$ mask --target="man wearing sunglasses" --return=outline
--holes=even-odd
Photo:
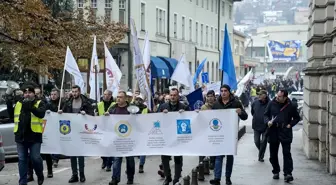
[[[221,86],[220,91],[220,97],[219,97],[217,102],[214,104],[212,109],[236,109],[236,111],[240,119],[245,120],[249,117],[248,116],[243,107],[242,104],[239,99],[234,96],[231,92],[231,89],[229,85],[225,84]],[[223,157],[225,156],[216,156],[215,163],[214,175],[214,179],[210,180],[210,184],[216,185],[220,185],[221,178],[222,174],[222,169]],[[231,185],[232,184],[231,180],[231,176],[232,172],[234,159],[233,155],[227,155],[226,168],[225,177],[226,175],[226,183],[227,185]]]

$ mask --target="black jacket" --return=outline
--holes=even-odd
[[[84,111],[89,115],[94,116],[94,109],[91,103],[87,97],[83,95],[80,95],[80,97],[82,100],[82,105],[80,109],[80,111]],[[72,107],[73,97],[72,97],[66,102],[65,102],[63,107],[62,109],[64,113],[73,113],[72,111]]]
[[[292,127],[293,127],[300,121],[300,117],[298,112],[289,99],[287,99],[285,103],[279,103],[275,98],[271,101],[270,101],[266,108],[264,115],[264,123],[266,124],[275,117],[273,124],[269,129],[268,132],[268,141],[271,142],[279,142],[277,141],[291,143],[293,139]],[[289,123],[291,126],[290,128],[286,128]],[[280,110],[285,106],[286,106],[281,113]]]
[[[191,110],[188,108],[190,107],[184,104],[185,103],[178,102],[178,104],[174,106],[175,105],[173,105],[169,102],[170,103],[165,103],[161,104],[158,111],[156,112],[163,112],[163,110],[167,109],[169,113],[170,112],[176,112],[182,109],[186,111],[187,111]]]
[[[241,120],[246,120],[248,117],[248,115],[244,109],[242,103],[239,101],[240,100],[232,95],[231,94],[229,102],[226,104],[223,103],[222,100],[221,96],[219,97],[217,101],[214,105],[212,109],[235,109],[240,108],[242,112],[240,113],[242,114],[238,115]]]
[[[263,102],[258,99],[253,102],[251,106],[251,113],[253,117],[252,122],[252,129],[260,132],[264,132],[266,130],[267,126],[268,125],[264,123],[264,113],[269,102],[270,101],[268,97],[266,97],[266,101],[264,102]]]
[[[34,101],[27,102],[23,102],[23,100],[18,101],[22,103],[22,107],[21,112],[19,119],[18,130],[15,134],[15,142],[20,143],[24,142],[37,143],[42,143],[42,133],[34,133],[31,129],[31,114],[33,114],[37,117],[40,118],[44,118],[46,110],[46,106],[43,100],[40,102],[38,108],[34,107],[34,105],[38,100],[39,99],[35,99]]]
[[[55,100],[52,100],[48,101],[47,105],[46,106],[46,110],[49,110],[53,112],[57,112],[58,111],[59,99]],[[64,108],[64,103],[62,100],[61,103],[60,108],[62,109],[63,106]]]

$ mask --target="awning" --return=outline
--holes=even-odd
[[[173,58],[163,57],[158,56],[158,58],[162,59],[167,65],[169,69],[171,75],[172,75],[176,67],[178,62],[177,60]]]
[[[169,69],[166,63],[162,60],[160,58],[151,56],[151,77],[154,78],[170,78],[171,74]]]

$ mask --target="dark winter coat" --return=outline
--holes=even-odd
[[[267,126],[268,125],[264,123],[264,113],[269,102],[270,101],[268,97],[266,97],[266,101],[264,101],[264,102],[258,99],[253,102],[251,106],[251,115],[253,116],[252,123],[252,129],[260,132],[264,132],[266,130]]]
[[[221,97],[219,97],[217,102],[214,105],[212,109],[235,109],[240,108],[242,112],[240,113],[242,114],[238,115],[241,120],[246,120],[248,117],[248,115],[244,109],[242,103],[239,101],[240,100],[232,95],[231,94],[229,102],[226,104],[223,103]]]

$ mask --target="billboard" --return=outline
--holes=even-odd
[[[299,56],[300,56],[301,40],[295,40],[279,41],[269,40],[268,43],[268,50],[270,55],[271,53],[270,60],[271,61],[277,60],[288,61],[294,61],[298,60]]]

